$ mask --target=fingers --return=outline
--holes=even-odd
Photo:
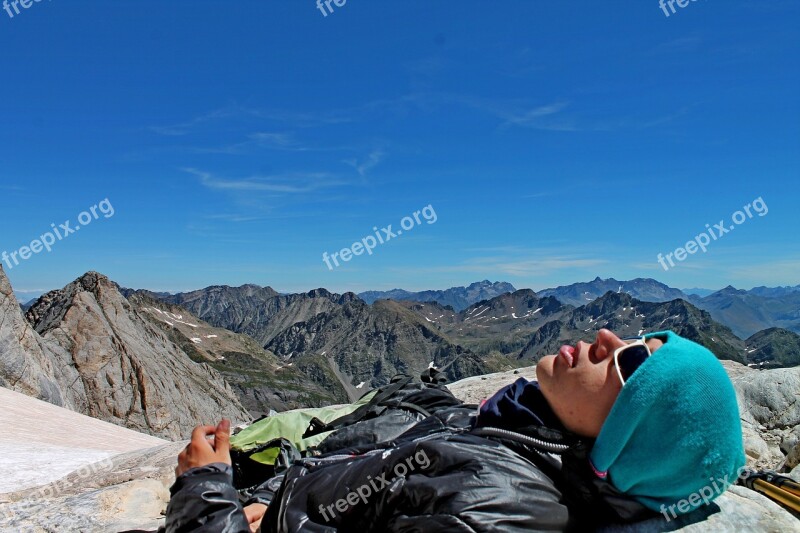
[[[228,452],[230,448],[230,421],[227,419],[222,419],[215,429],[214,436],[215,434],[215,443],[214,447],[217,452]]]
[[[212,426],[202,425],[204,426],[197,426],[193,431],[191,437],[192,442],[194,443],[197,441],[206,441],[205,436],[211,435],[215,433],[216,427]]]
[[[244,508],[244,512],[247,518],[249,524],[251,524],[261,519],[264,515],[266,513],[267,507],[265,504],[255,503],[249,505]]]
[[[178,457],[178,466],[176,470],[176,477],[190,469],[218,462],[225,463],[229,465],[232,463],[230,455],[230,420],[224,419],[216,426],[198,426],[193,430],[190,443],[181,452]]]

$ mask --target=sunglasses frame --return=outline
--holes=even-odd
[[[629,337],[620,339],[624,341],[633,341],[626,345],[615,349],[613,354],[614,358],[614,364],[619,378],[623,387],[625,384],[625,380],[620,369],[619,362],[619,355],[625,350],[637,346],[644,346],[647,352],[647,359],[652,355],[652,353],[649,347],[646,343],[646,339],[643,335],[642,337]]]

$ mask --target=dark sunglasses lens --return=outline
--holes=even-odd
[[[636,345],[625,349],[619,353],[618,358],[619,369],[624,379],[627,380],[635,371],[648,357],[648,351],[644,346]]]

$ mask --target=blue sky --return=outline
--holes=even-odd
[[[678,288],[798,284],[800,211],[797,207],[800,170],[800,5],[789,1],[697,1],[667,17],[655,1],[370,2],[351,0],[324,17],[312,0],[216,2],[199,1],[38,2],[11,17],[0,10],[0,196],[2,203],[0,251],[15,252],[47,231],[107,198],[114,210],[44,251],[5,269],[16,289],[27,294],[60,287],[89,270],[99,270],[124,286],[174,291],[220,284],[258,283],[284,291],[446,288],[486,278],[537,289],[599,277],[653,277]],[[672,251],[759,197],[768,208],[666,272],[655,258]],[[336,252],[392,223],[395,233],[402,218],[430,205],[437,216],[330,271],[321,255]]]

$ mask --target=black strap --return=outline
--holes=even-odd
[[[378,416],[386,409],[382,404],[397,392],[409,384],[414,379],[410,376],[404,375],[400,375],[395,377],[389,385],[379,390],[371,400],[366,404],[361,406],[351,413],[342,416],[326,424],[318,419],[312,419],[310,426],[303,435],[302,438],[307,438],[325,432],[330,431],[353,424],[363,419]]]

